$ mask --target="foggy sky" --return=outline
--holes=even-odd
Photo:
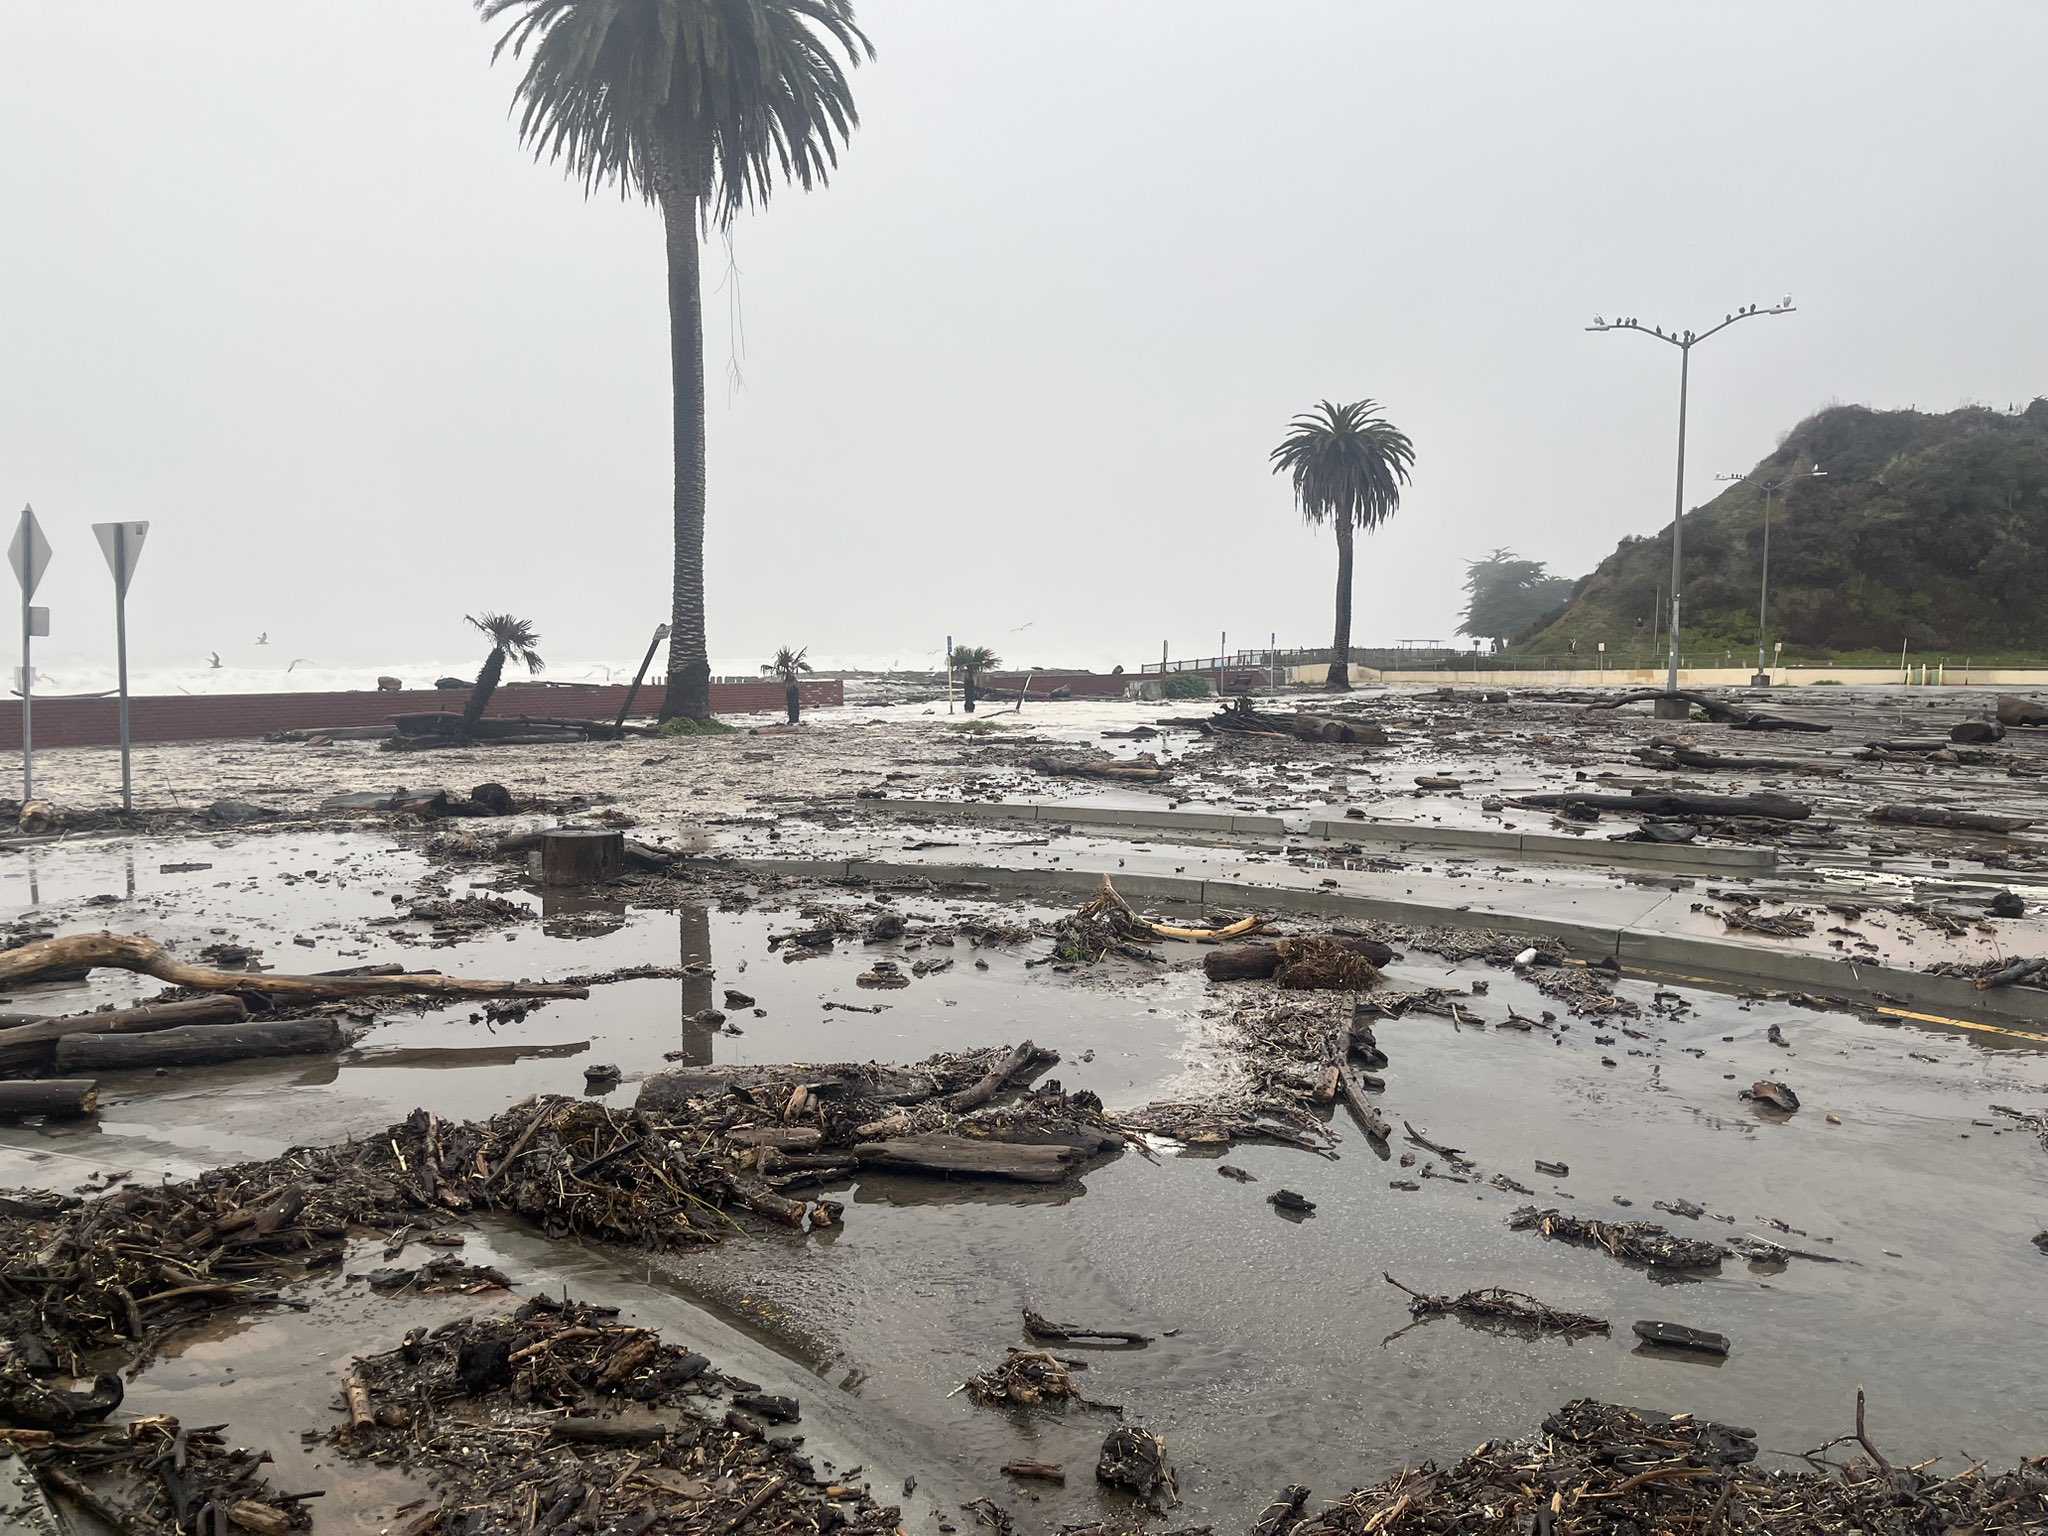
[[[1361,544],[1354,638],[1363,643],[1452,634],[1464,559],[1505,543],[1569,576],[1669,517],[1678,356],[1645,337],[1583,331],[1595,311],[1702,329],[1736,306],[1794,295],[1798,315],[1744,322],[1695,358],[1689,504],[1823,403],[2006,406],[2048,387],[2039,65],[2048,52],[2048,6],[2014,2],[1391,4],[1337,0],[861,0],[880,58],[854,79],[865,122],[830,189],[788,194],[735,228],[745,385],[728,389],[729,294],[708,291],[710,652],[721,659],[807,642],[813,655],[933,657],[948,631],[1020,662],[1136,663],[1241,643],[1328,641],[1332,541],[1302,528],[1264,459],[1292,414],[1321,398],[1376,397],[1417,444],[1415,484],[1394,523]],[[534,618],[550,655],[633,659],[668,606],[671,459],[661,230],[651,210],[582,193],[519,149],[506,114],[515,77],[464,0],[0,1],[0,512],[34,501],[58,553],[40,597],[56,614],[48,655],[111,653],[110,585],[87,524],[119,517],[155,523],[130,604],[137,664],[250,659],[253,635],[321,661],[468,653],[462,613],[499,606]],[[723,247],[711,247],[706,290],[726,281]]]

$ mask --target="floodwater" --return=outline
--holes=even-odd
[[[802,1397],[810,1447],[841,1466],[859,1461],[884,1496],[916,1475],[915,1529],[986,1493],[1038,1530],[1111,1509],[1087,1473],[1109,1419],[1093,1412],[1022,1415],[975,1406],[954,1388],[1022,1340],[1018,1310],[1159,1336],[1144,1350],[1088,1350],[1084,1390],[1164,1435],[1180,1472],[1184,1519],[1238,1528],[1287,1481],[1331,1497],[1413,1458],[1453,1456],[1581,1394],[1745,1422],[1774,1450],[1797,1451],[1845,1431],[1864,1386],[1873,1438],[1889,1455],[2012,1458],[2042,1451],[2048,1401],[2031,1347],[2048,1315],[2035,1233],[2048,1225],[2048,1149],[1988,1109],[2048,1103],[2048,1056],[2025,1036],[1874,1023],[1852,1016],[1626,982],[1644,1012],[1629,1028],[1562,1018],[1556,1035],[1467,1028],[1427,1015],[1381,1025],[1389,1113],[1577,1215],[1654,1220],[1708,1239],[1754,1234],[1842,1260],[1761,1268],[1735,1257],[1710,1278],[1663,1284],[1606,1256],[1507,1228],[1520,1194],[1433,1177],[1374,1155],[1343,1121],[1338,1159],[1251,1145],[1225,1155],[1258,1182],[1219,1178],[1214,1156],[1125,1154],[1071,1188],[1018,1190],[889,1176],[850,1185],[844,1227],[803,1236],[776,1232],[665,1259],[561,1244],[497,1223],[475,1232],[468,1256],[505,1267],[522,1289],[570,1287],[705,1349],[724,1368]],[[1112,964],[1083,978],[1025,966],[1044,950],[841,945],[833,956],[786,964],[766,936],[805,925],[795,896],[773,892],[748,911],[651,910],[505,891],[537,915],[447,947],[424,947],[424,928],[368,926],[447,877],[383,835],[282,835],[41,849],[0,864],[6,920],[149,931],[190,952],[223,936],[258,946],[275,969],[310,970],[375,961],[536,978],[704,958],[716,979],[625,981],[492,1028],[462,1007],[385,1015],[342,1057],[105,1080],[98,1127],[0,1130],[0,1182],[68,1188],[93,1167],[172,1173],[379,1129],[420,1103],[446,1115],[485,1116],[535,1091],[579,1091],[585,1062],[614,1061],[628,1074],[613,1103],[666,1060],[899,1059],[1028,1037],[1063,1054],[1052,1075],[1121,1107],[1192,1092],[1222,1068],[1215,994],[1192,968]],[[184,1336],[136,1383],[130,1406],[218,1422],[278,1453],[281,1487],[330,1486],[315,1531],[364,1532],[416,1491],[390,1473],[362,1479],[298,1437],[331,1426],[337,1363],[489,1299],[396,1300],[341,1281],[309,1289],[313,1312],[254,1314]],[[1443,1318],[1384,1343],[1408,1318],[1382,1271],[1429,1293],[1502,1285],[1614,1320],[1614,1335],[1571,1342],[1498,1337]],[[1490,984],[1466,1012],[1485,1020],[1557,1006],[1511,974],[1412,954],[1389,972],[1395,986]],[[1638,1346],[1628,1325],[1650,1317],[1728,1333],[1734,1352],[1717,1363]],[[5,1007],[52,1012],[152,991],[155,984],[101,973],[87,986],[17,988]],[[855,975],[879,957],[954,962],[896,992],[858,988]],[[1805,1107],[1789,1119],[1738,1101],[1737,1090],[1765,1075],[1792,1083]],[[1019,1455],[1066,1465],[1067,1487],[1008,1486],[999,1465]],[[731,1009],[732,1035],[687,1022],[731,986],[765,1012]],[[977,903],[904,892],[892,903],[916,922]],[[1264,1199],[1283,1184],[1319,1204],[1308,1220],[1283,1219]],[[812,890],[803,899],[858,906],[888,893]],[[1653,1208],[1681,1198],[1707,1207],[1697,1223]],[[1535,1158],[1569,1163],[1568,1179],[1537,1174]]]

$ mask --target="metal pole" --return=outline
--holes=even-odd
[[[953,682],[953,638],[949,633],[946,637],[946,692],[949,716],[954,713]]]
[[[1685,449],[1689,379],[1689,360],[1691,340],[1681,343],[1681,390],[1679,408],[1676,479],[1673,528],[1667,692],[1676,694],[1678,687],[1681,605],[1680,597]]]
[[[1767,482],[1764,488],[1763,515],[1763,546],[1759,614],[1758,651],[1758,674],[1765,672],[1770,526],[1771,496],[1775,487]]]
[[[27,583],[23,581],[21,608],[21,686],[22,708],[23,803],[33,799],[32,689],[33,674],[31,658],[31,595]],[[25,505],[19,520],[19,540],[25,555],[30,545],[30,521],[33,510]]]
[[[122,803],[124,812],[132,811],[132,793],[128,671],[127,667],[125,613],[126,573],[128,569],[127,524],[121,521],[115,528],[117,578],[116,587],[117,670],[119,695],[119,727],[122,785]]]
[[[1224,667],[1224,654],[1227,648],[1227,631],[1219,631],[1219,650],[1217,660],[1217,694],[1220,699],[1224,693],[1225,672]]]
[[[668,625],[657,625],[647,650],[623,701],[615,723],[615,734],[622,738],[625,723],[658,647],[668,634]]]

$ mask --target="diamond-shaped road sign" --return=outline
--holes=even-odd
[[[148,521],[94,523],[92,526],[113,576],[118,594],[125,595],[150,525]]]
[[[32,597],[48,565],[51,555],[51,549],[32,510],[26,507],[21,515],[16,533],[9,546],[9,559],[23,589],[24,601]]]

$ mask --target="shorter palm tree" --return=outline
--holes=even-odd
[[[787,721],[791,724],[799,723],[801,713],[800,682],[802,675],[813,670],[806,660],[807,647],[794,650],[784,647],[778,650],[773,661],[763,665],[761,672],[784,682]]]
[[[978,680],[982,672],[991,671],[1000,665],[1000,659],[989,647],[955,647],[952,656],[952,667],[962,674],[964,710],[972,714],[976,710]]]
[[[530,621],[502,613],[487,613],[480,616],[467,616],[467,622],[490,639],[491,649],[478,674],[463,714],[462,732],[465,737],[473,734],[500,682],[507,657],[526,667],[530,675],[543,671],[544,663],[537,650],[538,638]]]

